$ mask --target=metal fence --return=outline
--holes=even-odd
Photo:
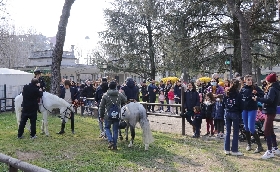
[[[12,85],[7,86],[5,83],[4,85],[0,85],[0,113],[1,111],[14,110],[14,98],[21,93],[24,85],[20,85],[10,86]]]

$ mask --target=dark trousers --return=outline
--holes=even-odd
[[[224,133],[224,127],[225,123],[224,125],[224,120],[222,119],[216,119],[216,125],[218,133]]]
[[[181,104],[181,99],[175,98],[175,104]],[[178,114],[178,107],[176,107],[176,114]],[[180,106],[180,110],[181,112],[181,108]]]
[[[276,114],[267,114],[265,119],[264,126],[264,134],[266,137],[267,144],[268,150],[272,150],[272,147],[277,147],[276,135],[275,135],[273,126],[273,122],[275,118]]]
[[[166,97],[166,103],[169,104],[169,99],[170,98]],[[170,111],[170,106],[167,106],[167,111]]]
[[[201,127],[202,119],[201,117],[194,117],[194,119],[192,123],[195,128],[195,136],[200,136],[200,131]]]
[[[207,132],[208,133],[214,134],[214,126],[213,119],[211,118],[206,118]],[[211,129],[209,132],[210,127]]]
[[[156,96],[150,96],[149,99],[149,103],[155,103],[156,99]],[[155,105],[151,105],[149,108],[149,111],[151,108],[153,112],[154,110]]]
[[[21,119],[18,131],[18,137],[21,137],[23,135],[25,126],[28,119],[30,119],[31,129],[31,137],[34,137],[36,134],[36,127],[37,113],[37,109],[36,111],[30,112],[22,112]]]
[[[74,114],[75,113],[71,112],[71,118],[70,116],[71,124],[71,131],[74,131]],[[65,123],[66,123],[63,119],[61,127],[61,131],[64,131],[65,127]]]

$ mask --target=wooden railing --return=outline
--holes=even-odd
[[[52,172],[48,170],[31,164],[27,163],[17,159],[11,157],[4,154],[0,153],[0,162],[2,163],[6,163],[9,167],[9,172],[18,172],[18,170],[20,170],[26,172]]]

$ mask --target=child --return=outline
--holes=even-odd
[[[222,95],[218,95],[216,99],[216,100],[213,110],[214,110],[213,113],[214,120],[216,121],[217,129],[217,136],[215,137],[222,139],[224,138],[224,108],[222,100],[223,100],[223,96]]]
[[[256,120],[255,124],[257,127],[262,128],[265,120],[265,114],[262,113],[262,105],[258,103],[258,108],[256,118],[255,122]]]
[[[171,87],[170,91],[168,93],[169,104],[174,104],[175,103],[174,98],[174,87]],[[174,114],[174,108],[172,107],[170,107],[170,110],[171,114]]]
[[[201,127],[202,119],[200,112],[201,110],[200,106],[196,106],[193,108],[194,114],[192,125],[194,126],[195,131],[193,137],[194,138],[199,138],[200,136],[200,131]]]
[[[215,99],[212,93],[210,92],[208,93],[207,93],[204,101],[202,105],[202,112],[201,112],[203,117],[206,119],[207,129],[207,133],[204,135],[206,136],[210,135],[210,132],[212,137],[214,134],[214,126],[212,112],[213,114],[213,108],[215,101]],[[211,130],[209,130],[210,128],[211,126]]]
[[[159,102],[162,104],[164,104],[165,98],[164,92],[162,91],[160,91],[159,98]],[[160,106],[159,111],[160,109],[160,113],[162,113],[164,111],[163,106]]]

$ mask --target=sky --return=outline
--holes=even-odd
[[[66,34],[66,39],[64,49],[70,49],[70,45],[81,46],[87,45],[92,48],[96,47],[99,40],[98,36],[98,32],[102,31],[106,29],[105,24],[103,13],[103,9],[110,7],[110,2],[113,0],[76,0],[72,6],[68,22]],[[8,0],[7,10],[10,14],[11,19],[12,19],[11,23],[15,26],[16,30],[27,30],[31,28],[35,29],[37,33],[41,33],[48,37],[52,37],[56,35],[59,21],[63,6],[65,0]],[[89,36],[89,40],[84,39],[87,36]]]

